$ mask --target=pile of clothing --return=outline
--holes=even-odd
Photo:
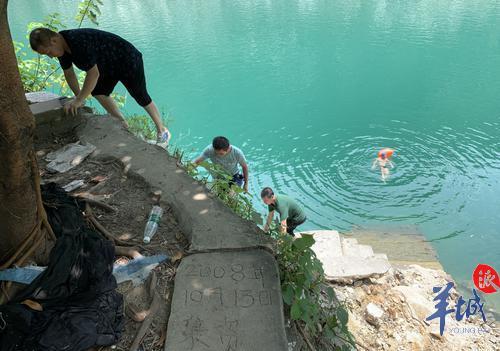
[[[107,346],[115,344],[121,336],[124,327],[123,304],[123,296],[116,291],[117,283],[113,275],[114,247],[112,243],[87,226],[82,214],[83,204],[68,196],[64,190],[52,182],[42,187],[42,197],[49,221],[57,238],[56,243],[50,254],[48,267],[12,301],[5,305],[0,306],[0,351],[85,351],[94,346]]]

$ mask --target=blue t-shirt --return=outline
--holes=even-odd
[[[212,145],[206,147],[201,156],[202,160],[210,159],[213,163],[222,166],[223,169],[227,171],[229,175],[236,175],[239,171],[238,164],[245,164],[246,160],[244,155],[240,149],[232,145],[229,153],[223,156],[217,155]]]

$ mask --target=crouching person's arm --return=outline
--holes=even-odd
[[[243,173],[244,179],[244,184],[243,188],[245,192],[248,192],[248,183],[249,175],[248,166],[246,162],[243,162],[241,165]]]
[[[274,211],[270,211],[268,215],[266,221],[266,223],[263,228],[264,232],[266,232],[266,234],[269,230],[269,228],[274,216]]]
[[[283,220],[282,220],[280,224],[281,224],[280,227],[280,233],[285,234],[287,233],[287,220],[285,219]]]
[[[73,68],[73,66],[72,66],[68,69],[64,70],[64,73],[65,79],[69,87],[75,96],[76,97],[80,92],[80,88],[79,83],[77,77]]]
[[[195,159],[192,163],[195,167],[199,166],[205,159],[203,156],[199,156],[199,157]]]
[[[100,74],[97,65],[95,65],[87,71],[85,79],[83,85],[81,89],[76,96],[75,99],[67,103],[64,107],[66,113],[70,112],[72,115],[76,115],[77,111],[79,107],[83,106],[85,99],[91,94],[95,87],[97,83]],[[76,86],[73,87],[75,88],[78,86],[78,82],[76,82]],[[69,87],[75,92],[71,86]],[[76,77],[73,70],[73,75]],[[66,70],[65,75],[66,77]]]

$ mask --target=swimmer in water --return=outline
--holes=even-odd
[[[385,182],[388,178],[390,173],[389,168],[394,168],[394,163],[389,159],[392,155],[394,150],[390,149],[383,149],[378,153],[378,157],[373,161],[372,166],[372,170],[374,169],[378,166],[380,167],[381,175],[381,180]]]

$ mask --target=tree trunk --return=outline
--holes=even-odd
[[[45,236],[44,223],[46,219],[41,202],[39,184],[39,177],[33,145],[34,128],[35,124],[33,115],[30,111],[24,94],[7,19],[7,0],[0,0],[0,267],[16,263],[22,264],[33,253],[29,250],[34,247],[38,247],[46,241]],[[10,260],[16,252],[15,260]]]

